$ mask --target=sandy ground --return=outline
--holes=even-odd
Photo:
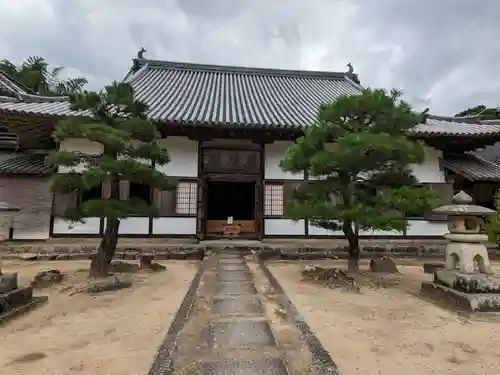
[[[0,328],[1,347],[0,352],[0,374],[47,375],[66,375],[70,374],[93,375],[142,375],[147,373],[159,346],[196,272],[196,262],[178,261],[163,261],[168,270],[158,273],[136,274],[132,288],[102,294],[95,297],[84,294],[69,295],[64,289],[70,284],[77,284],[85,280],[88,261],[75,261],[35,263],[4,261],[3,272],[18,271],[21,285],[26,285],[38,271],[57,268],[71,276],[63,284],[36,292],[36,295],[49,295],[48,303]]]
[[[500,373],[500,322],[472,322],[440,308],[417,297],[421,281],[432,279],[431,275],[424,274],[421,266],[407,265],[399,267],[404,276],[399,278],[400,284],[378,289],[364,287],[360,295],[300,281],[300,265],[296,263],[272,263],[268,266],[285,289],[288,295],[339,367],[340,374],[357,375],[391,375],[400,373],[410,375],[458,374],[463,375],[496,375]],[[312,263],[325,266],[338,266],[340,262],[321,261]],[[500,264],[495,264],[495,269],[500,274]]]

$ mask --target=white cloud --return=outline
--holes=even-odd
[[[151,0],[147,1],[129,0],[3,0],[0,15],[0,49],[8,59],[18,62],[30,55],[41,55],[54,64],[69,67],[68,72],[88,76],[92,89],[125,75],[137,50],[143,45],[148,51],[147,58],[207,63],[282,68],[345,71],[347,62],[352,62],[363,84],[369,86],[404,89],[407,99],[417,106],[430,107],[432,112],[449,114],[480,103],[499,105],[500,78],[496,66],[500,58],[500,45],[497,41],[500,29],[497,18],[500,13],[500,3],[496,0],[419,0],[336,0],[317,0],[309,2],[301,0]]]

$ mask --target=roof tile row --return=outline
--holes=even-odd
[[[0,152],[0,174],[14,174],[37,175],[44,175],[48,174],[53,170],[45,162],[46,155],[42,153],[28,152]]]
[[[340,96],[361,93],[362,87],[355,82],[356,78],[352,73],[297,71],[218,66],[145,60],[135,60],[136,70],[130,73],[126,80],[134,87],[137,98],[145,102],[149,108],[148,116],[155,121],[195,125],[199,124],[224,126],[301,128],[313,123],[319,106],[323,103],[332,101]],[[429,116],[424,124],[418,124],[411,133],[423,136],[500,136],[500,123],[489,123],[470,118],[459,119],[434,116]],[[66,116],[80,114],[71,110],[67,98],[52,98],[23,94],[19,101],[12,98],[0,97],[0,111],[43,116]]]

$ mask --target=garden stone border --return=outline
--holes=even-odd
[[[313,357],[313,363],[319,371],[326,375],[340,375],[337,366],[326,349],[323,346],[314,333],[310,328],[286,294],[283,288],[265,264],[263,260],[259,259],[258,263],[269,283],[276,293],[278,302],[281,308],[285,310],[289,314],[300,333],[301,337],[307,345]]]
[[[236,249],[246,253],[252,252],[257,259],[268,260],[310,260],[333,259],[348,259],[348,250],[347,246],[319,247],[314,247],[306,245],[293,247],[281,245],[275,245],[271,246],[265,244],[256,246],[237,246]],[[223,251],[227,248],[236,248],[232,246],[213,246],[188,245],[173,247],[161,246],[140,248],[132,247],[117,248],[114,260],[137,260],[142,255],[152,255],[155,261],[166,260],[201,260],[205,256],[215,252]],[[73,260],[89,260],[95,251],[95,247],[87,246],[58,246],[51,249],[44,249],[40,246],[26,247],[19,247],[13,246],[0,246],[0,258],[7,260],[20,259],[38,261]],[[397,258],[415,258],[430,259],[435,258],[444,259],[444,245],[425,246],[407,245],[395,245],[387,243],[387,246],[362,246],[361,258],[365,259],[386,256]],[[491,260],[499,259],[500,251],[495,248],[489,248]]]
[[[147,375],[165,375],[172,374],[173,370],[173,363],[177,349],[177,344],[182,334],[186,320],[187,320],[201,282],[201,278],[208,264],[208,259],[204,259],[199,266],[196,274],[193,279],[189,288],[170,326],[166,335],[159,347],[149,371]]]

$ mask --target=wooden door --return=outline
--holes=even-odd
[[[205,240],[206,208],[207,188],[207,177],[198,177],[197,186],[197,210],[196,235],[199,240]]]

